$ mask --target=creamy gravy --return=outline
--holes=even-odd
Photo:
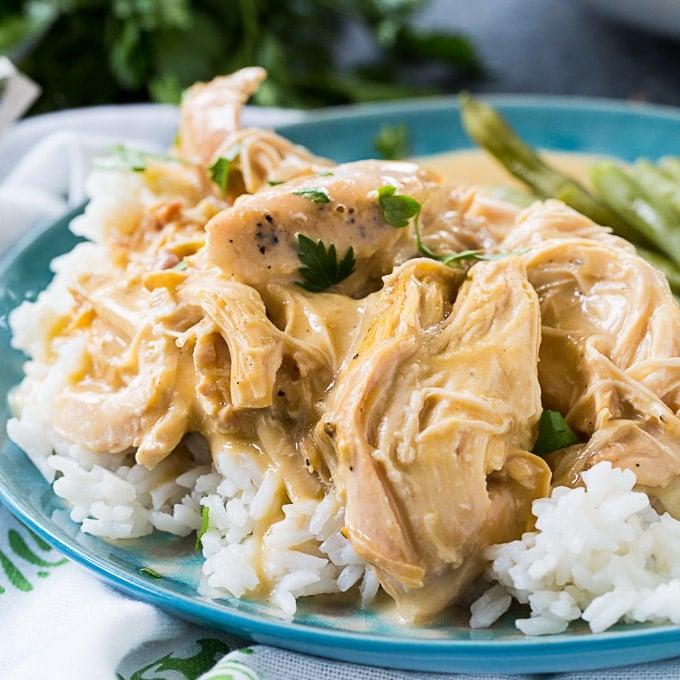
[[[509,174],[488,152],[478,149],[446,152],[418,158],[418,163],[444,176],[462,184],[483,186],[496,185],[506,185],[521,187],[521,183]],[[559,169],[582,182],[588,185],[587,167],[598,157],[592,154],[550,151],[542,153],[542,157],[554,167]]]

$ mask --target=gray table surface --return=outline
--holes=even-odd
[[[426,8],[421,17],[423,25],[455,27],[472,38],[490,73],[484,80],[471,83],[468,89],[478,93],[499,93],[573,95],[637,100],[680,106],[680,41],[646,32],[612,21],[577,0],[434,0]]]

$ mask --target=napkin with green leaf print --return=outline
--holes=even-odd
[[[174,680],[195,679],[209,670],[232,649],[246,645],[244,641],[182,621],[152,606],[126,597],[94,577],[86,570],[67,559],[15,519],[0,505],[0,677],[4,680],[36,680],[40,678],[71,680]]]

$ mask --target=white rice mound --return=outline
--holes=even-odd
[[[647,494],[634,490],[636,478],[632,471],[614,468],[609,462],[601,462],[582,474],[585,488],[556,487],[550,497],[533,502],[533,512],[537,519],[535,531],[525,533],[520,540],[493,546],[486,553],[492,562],[488,574],[496,583],[472,605],[470,625],[474,628],[488,627],[509,608],[513,598],[530,607],[530,617],[515,620],[516,628],[528,635],[556,634],[565,631],[572,620],[584,619],[594,633],[602,632],[619,622],[644,622],[680,624],[680,522],[666,513],[661,515],[651,506]]]
[[[41,422],[33,408],[8,422],[8,433],[53,484],[54,492],[68,503],[71,519],[81,525],[81,531],[107,539],[134,539],[158,530],[182,537],[201,530],[199,545],[204,559],[198,591],[209,598],[262,596],[286,619],[295,615],[298,597],[345,592],[355,587],[361,607],[369,606],[380,587],[373,569],[359,557],[341,531],[344,524],[344,509],[332,490],[321,500],[288,501],[281,475],[272,467],[262,470],[262,462],[247,450],[219,454],[214,464],[199,440],[193,448],[189,439],[190,455],[170,455],[152,470],[135,463],[133,454],[97,454],[62,440],[50,429],[43,410]],[[54,374],[60,369],[58,363],[51,368],[47,383],[59,383]],[[208,527],[202,527],[202,507],[207,507]],[[44,408],[50,400],[44,397],[41,404]]]

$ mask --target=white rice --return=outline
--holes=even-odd
[[[636,480],[633,471],[614,468],[606,461],[583,473],[585,488],[555,487],[550,498],[534,501],[533,512],[537,519],[535,531],[525,533],[520,540],[493,546],[486,553],[491,562],[488,576],[497,583],[472,605],[470,625],[475,628],[489,626],[509,609],[512,599],[530,606],[530,617],[515,620],[516,628],[528,635],[556,634],[565,631],[571,621],[585,620],[594,633],[603,632],[618,622],[680,623],[680,523],[667,514],[657,514],[645,493],[633,490]]]

